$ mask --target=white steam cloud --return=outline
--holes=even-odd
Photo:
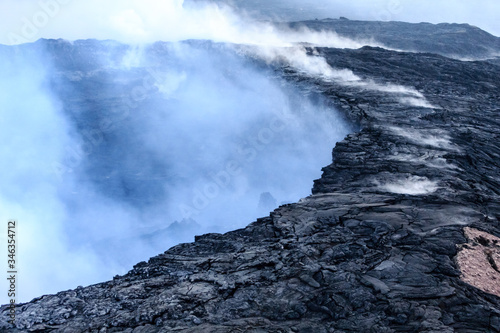
[[[5,75],[1,77],[2,94],[1,99],[6,111],[2,117],[2,139],[10,144],[2,148],[0,159],[11,162],[3,168],[1,197],[2,219],[16,218],[19,222],[19,301],[27,301],[36,296],[105,280],[127,271],[135,263],[157,254],[182,241],[192,241],[194,235],[206,232],[222,232],[244,226],[258,217],[266,215],[279,204],[292,202],[310,194],[312,180],[320,176],[322,167],[331,161],[331,148],[350,131],[335,112],[318,101],[313,102],[299,92],[273,79],[272,72],[250,62],[227,46],[193,42],[163,44],[154,48],[163,55],[158,59],[151,58],[151,50],[132,49],[117,62],[103,55],[99,60],[103,65],[97,70],[66,71],[59,75],[43,54],[30,54],[21,48],[16,54],[7,51],[0,56]],[[179,221],[174,228],[167,228],[175,221]]]
[[[363,80],[350,70],[334,68],[320,55],[308,55],[304,45],[355,48],[365,45],[380,46],[374,41],[349,41],[330,32],[281,31],[269,24],[252,22],[226,7],[212,4],[185,6],[182,1],[127,0],[103,2],[97,1],[44,0],[34,3],[5,0],[0,7],[11,6],[12,17],[21,17],[21,27],[6,20],[7,31],[3,36],[10,45],[45,37],[75,39],[113,39],[135,45],[117,59],[102,54],[96,69],[57,72],[47,52],[25,52],[26,46],[20,47],[17,53],[0,48],[0,102],[5,110],[0,117],[0,135],[5,143],[0,150],[0,159],[9,163],[3,163],[0,192],[1,220],[16,218],[19,222],[19,301],[27,301],[39,295],[109,279],[130,269],[132,265],[183,241],[191,241],[194,234],[211,231],[225,231],[243,226],[282,203],[295,201],[309,194],[313,179],[320,177],[321,167],[331,163],[331,148],[351,130],[319,97],[314,102],[275,78],[263,63],[284,63],[309,76],[389,93],[423,103],[426,98],[412,88],[378,84],[370,80]],[[74,46],[93,52],[91,42],[75,42]],[[180,42],[188,39],[204,39],[212,42]],[[173,42],[167,44],[147,45],[158,40]],[[214,42],[239,44],[230,46]]]
[[[421,195],[430,194],[438,190],[437,181],[432,181],[425,177],[413,176],[409,176],[404,178],[396,180],[392,183],[378,184],[381,190],[393,193],[400,194],[417,195]]]
[[[18,267],[22,277],[18,285],[25,297],[32,297],[42,292],[56,292],[59,286],[68,287],[92,270],[96,280],[108,277],[113,271],[111,267],[100,266],[99,271],[94,268],[99,265],[99,259],[83,248],[69,250],[72,236],[64,233],[64,223],[68,222],[69,213],[68,208],[58,195],[70,184],[58,184],[52,167],[52,163],[63,158],[65,145],[72,144],[74,132],[62,113],[61,106],[51,93],[45,86],[46,68],[39,59],[17,55],[17,58],[1,56],[0,69],[0,99],[2,106],[2,113],[0,117],[0,137],[3,144],[0,150],[0,158],[2,162],[0,182],[0,219],[5,226],[9,218],[18,219],[17,236],[17,254],[22,266]],[[1,299],[3,304],[7,296],[5,292]],[[53,280],[54,286],[47,282]]]
[[[434,130],[418,129],[404,128],[392,126],[388,128],[394,134],[405,138],[411,141],[420,145],[429,146],[440,149],[451,151],[457,151],[458,147],[452,144],[449,134],[445,131],[441,130]]]

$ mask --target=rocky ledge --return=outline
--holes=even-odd
[[[224,234],[209,234],[197,237],[195,242],[176,246],[108,282],[42,297],[18,306],[16,329],[7,324],[8,308],[1,308],[0,331],[8,332],[308,332],[500,332],[499,256],[500,214],[500,66],[485,61],[465,62],[427,53],[406,53],[367,47],[358,50],[316,49],[333,67],[350,69],[359,77],[369,79],[380,86],[397,85],[417,88],[418,93],[396,92],[310,78],[287,68],[279,70],[286,79],[301,85],[312,94],[320,94],[362,128],[336,145],[333,151],[333,163],[325,168],[322,178],[315,181],[312,195],[297,203],[283,206],[245,228]]]
[[[295,28],[305,27],[317,31],[335,31],[338,35],[357,40],[373,40],[383,44],[387,47],[399,50],[418,52],[428,52],[461,59],[474,59],[481,58],[486,59],[500,55],[500,39],[474,26],[467,24],[455,24],[443,23],[439,24],[423,23],[416,24],[403,22],[360,21],[341,18],[339,19],[327,19],[288,23],[285,25]]]

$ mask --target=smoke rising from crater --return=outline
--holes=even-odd
[[[27,301],[39,295],[109,279],[116,274],[123,274],[135,263],[157,254],[182,241],[192,241],[195,234],[226,231],[244,226],[266,212],[258,211],[261,193],[270,192],[278,204],[295,201],[310,194],[313,179],[321,175],[320,168],[331,162],[331,147],[351,130],[318,96],[313,102],[302,92],[273,77],[273,71],[264,64],[243,56],[231,46],[206,42],[166,43],[144,48],[125,47],[118,56],[99,54],[95,64],[84,63],[88,68],[72,68],[50,58],[66,49],[68,44],[56,41],[40,43],[42,51],[33,52],[35,45],[18,47],[18,52],[5,51],[1,57],[7,74],[2,76],[2,104],[5,108],[2,125],[4,142],[10,142],[2,151],[1,159],[13,161],[4,167],[1,203],[4,220],[13,217],[19,220],[19,261],[23,279],[19,283],[19,301]],[[94,42],[76,42],[73,46],[88,51],[90,60],[101,44]]]
[[[25,27],[11,32],[8,37],[22,41],[44,37],[117,39],[133,46],[107,42],[44,42],[1,51],[1,102],[4,108],[0,124],[5,145],[1,151],[1,160],[11,162],[3,166],[0,199],[3,220],[14,217],[19,220],[20,301],[27,301],[35,296],[109,279],[112,275],[125,273],[135,263],[157,254],[180,242],[192,240],[194,234],[225,231],[244,226],[263,214],[259,209],[259,197],[269,192],[278,204],[292,202],[310,194],[313,179],[321,175],[321,167],[331,163],[331,148],[351,130],[319,96],[288,85],[278,79],[268,64],[285,64],[306,75],[377,90],[390,89],[361,79],[349,70],[332,68],[321,56],[307,54],[300,42],[310,42],[325,46],[355,48],[375,42],[343,39],[331,33],[279,31],[267,23],[253,23],[224,6],[207,5],[183,6],[182,1],[162,1],[79,2],[55,0],[46,1],[24,20]],[[411,89],[401,87],[396,93],[413,93]],[[197,41],[178,42],[187,39],[206,39],[212,42]],[[150,45],[155,40],[172,41]],[[72,47],[80,50],[67,56]]]

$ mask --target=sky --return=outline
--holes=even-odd
[[[0,44],[15,44],[32,41],[42,38],[63,38],[72,40],[90,38],[138,41],[161,39],[174,39],[197,38],[223,34],[235,24],[231,20],[241,20],[241,16],[227,15],[226,9],[190,11],[188,16],[180,9],[183,5],[183,0],[114,0],[110,1],[88,0],[1,0],[0,5]],[[313,2],[301,0],[254,0],[216,0],[230,2],[232,6],[251,14],[258,12],[257,18],[276,19],[306,19],[344,16],[351,19],[388,21],[393,20],[413,22],[450,23],[468,23],[479,27],[497,36],[500,36],[500,21],[497,16],[500,11],[500,2],[493,0],[480,0],[476,1],[456,0],[378,0],[362,1],[322,0]]]

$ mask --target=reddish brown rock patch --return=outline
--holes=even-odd
[[[465,244],[461,245],[456,259],[461,273],[461,279],[465,282],[488,293],[494,294],[500,297],[500,238],[473,228],[466,227],[464,230],[465,234],[469,241]]]

